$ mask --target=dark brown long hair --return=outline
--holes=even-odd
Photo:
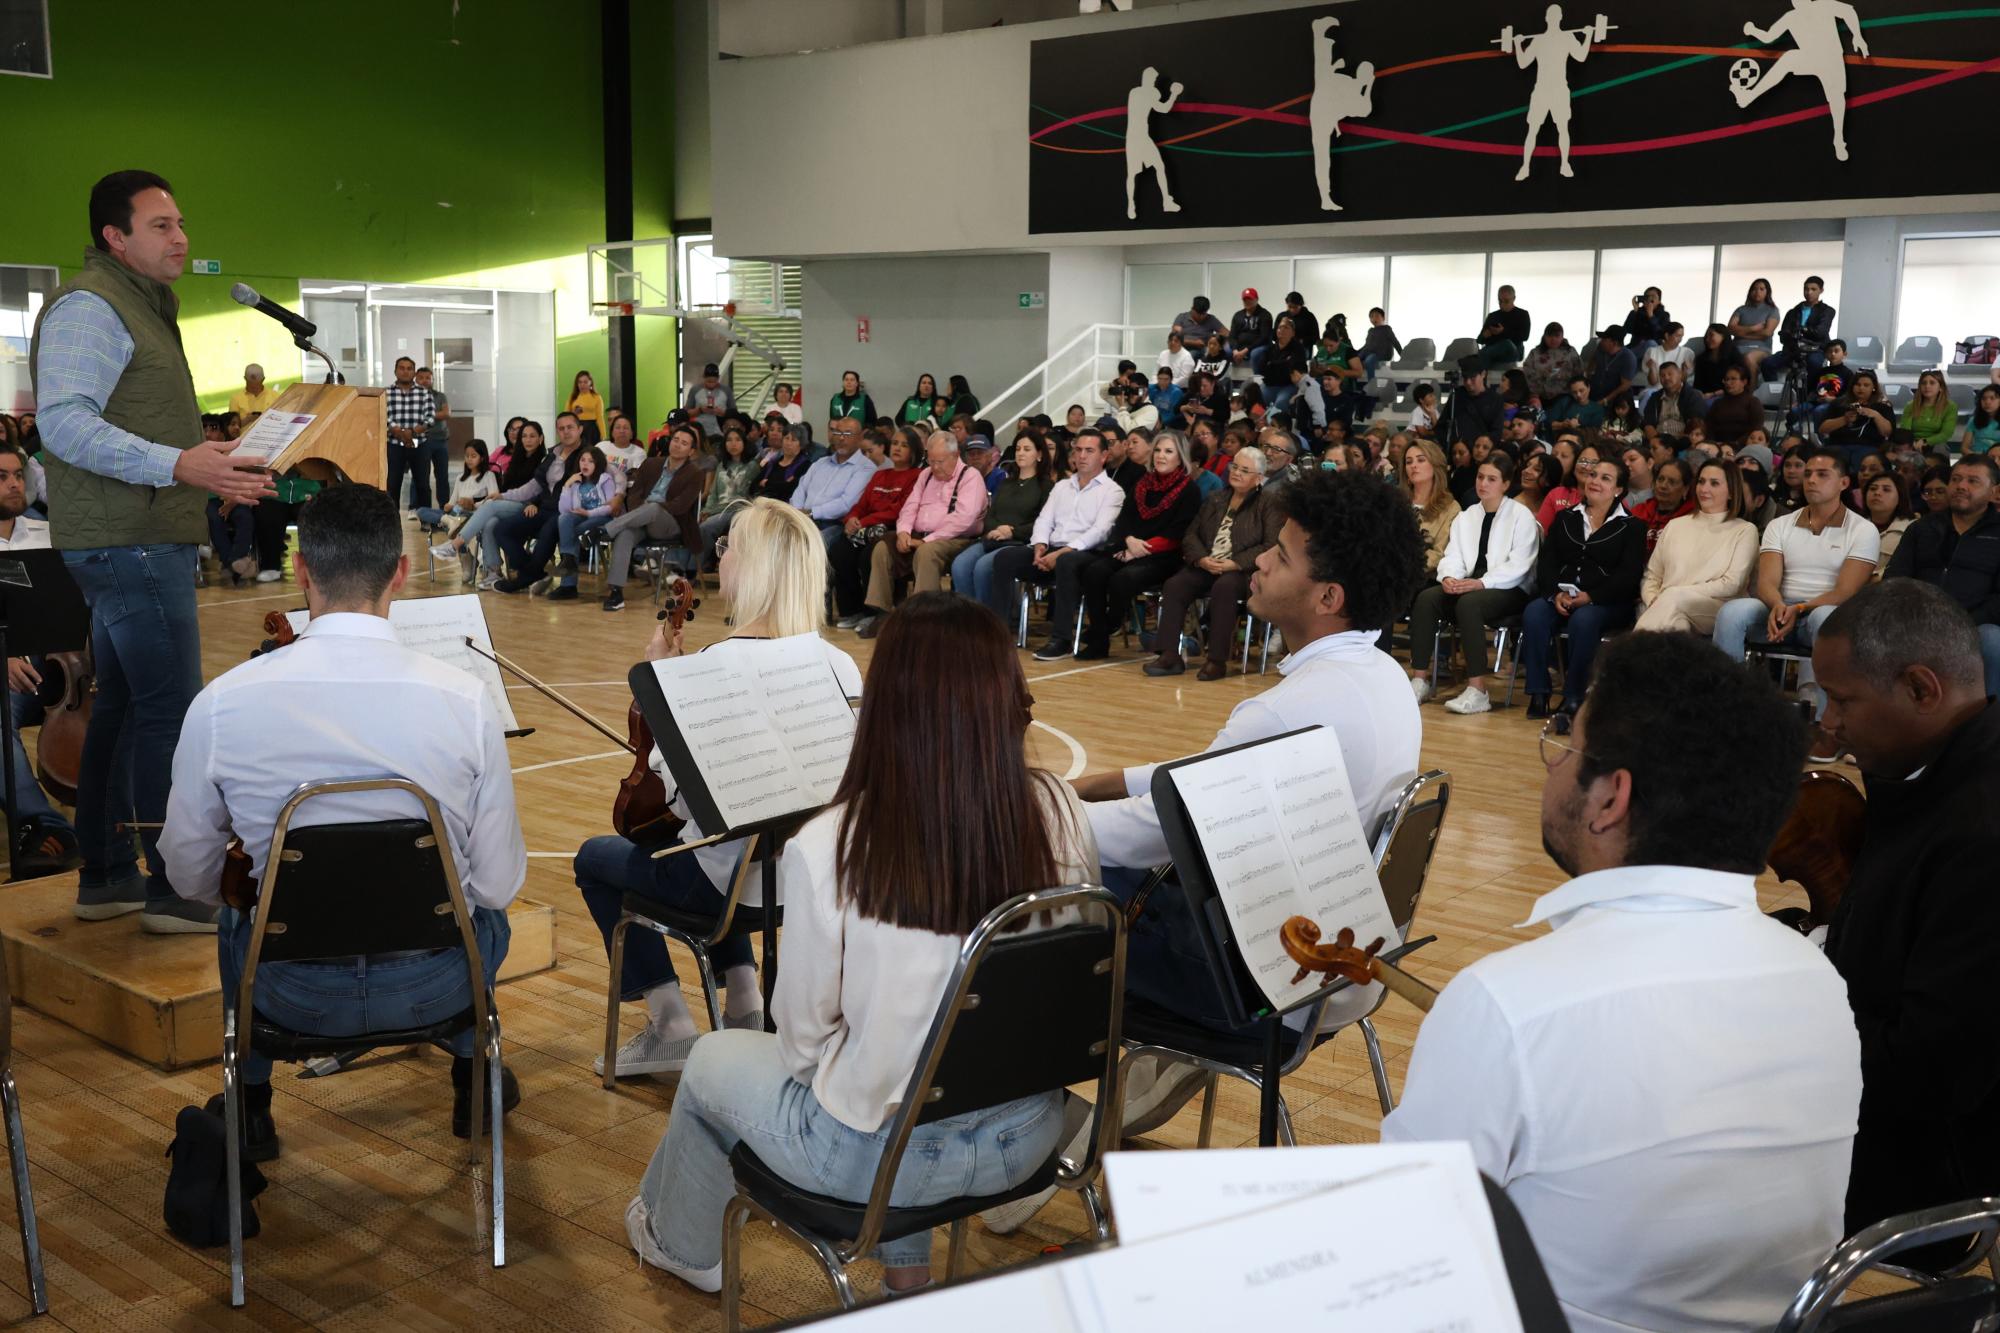
[[[1055,780],[1029,767],[1024,746],[1032,701],[1010,634],[990,609],[954,593],[914,594],[889,616],[875,642],[851,757],[834,799],[842,804],[836,868],[839,896],[865,917],[897,926],[951,935],[965,935],[993,908],[1022,892],[1057,886],[1055,839],[1037,787]]]

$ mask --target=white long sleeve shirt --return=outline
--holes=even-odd
[[[780,863],[781,894],[787,906],[783,958],[773,998],[773,1016],[783,1062],[794,1080],[808,1084],[823,1107],[839,1121],[865,1133],[882,1127],[898,1107],[963,944],[959,936],[905,928],[861,916],[851,902],[841,902],[835,865],[841,805],[819,814],[788,842]],[[1055,887],[1098,880],[1098,863],[1078,801],[1068,784],[1045,775],[1041,786],[1059,877]]]
[[[1487,568],[1480,580],[1488,590],[1519,588],[1532,593],[1537,558],[1542,536],[1535,514],[1522,505],[1503,500],[1495,514],[1487,548]],[[1486,511],[1479,504],[1458,514],[1450,527],[1446,549],[1436,569],[1437,578],[1468,578],[1477,560],[1480,534]]]
[[[226,844],[232,835],[241,838],[257,875],[263,872],[279,809],[296,787],[309,781],[390,777],[409,779],[439,805],[464,893],[470,904],[504,910],[525,882],[526,856],[501,724],[482,683],[469,674],[401,646],[385,617],[339,612],[316,616],[293,644],[228,670],[197,694],[185,717],[173,764],[172,787],[159,847],[169,881],[182,898],[217,904]],[[393,790],[314,798],[300,808],[295,826],[425,817],[419,801]]]
[[[1843,1209],[1861,1090],[1860,1047],[1843,980],[1818,948],[1760,912],[1752,876],[1648,864],[1589,873],[1539,898],[1525,925],[1549,922],[1554,931],[1471,963],[1447,985],[1418,1033],[1400,1106],[1382,1122],[1383,1141],[1466,1140],[1481,1170],[1503,1186],[1522,1214],[1575,1333],[1718,1333],[1771,1326],[1806,1276],[1842,1236]]]
[[[1102,547],[1108,539],[1125,499],[1124,490],[1104,472],[1100,472],[1080,488],[1074,475],[1064,478],[1054,486],[1035,521],[1031,543],[1054,549],[1065,547],[1081,551]]]
[[[1402,790],[1418,771],[1422,723],[1406,674],[1393,658],[1376,648],[1376,631],[1351,631],[1323,636],[1290,653],[1279,665],[1280,683],[1237,706],[1207,748],[1209,753],[1314,725],[1322,726],[1339,745],[1360,817],[1372,836]],[[1154,764],[1125,770],[1126,799],[1086,805],[1103,864],[1145,869],[1168,861],[1169,854],[1151,793]]]

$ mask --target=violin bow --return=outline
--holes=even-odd
[[[525,683],[553,701],[612,741],[623,751],[629,754],[634,752],[627,739],[554,689],[538,679],[497,651],[481,647],[471,636],[464,636],[464,642],[471,651],[487,659],[521,679]]]

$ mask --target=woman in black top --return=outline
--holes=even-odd
[[[1723,391],[1722,374],[1732,365],[1741,365],[1742,361],[1725,325],[1713,322],[1705,332],[1703,348],[1694,357],[1691,373],[1691,383],[1696,390],[1711,399]]]
[[[1260,373],[1265,387],[1264,399],[1272,412],[1285,410],[1294,393],[1293,370],[1307,370],[1309,353],[1305,344],[1299,340],[1289,318],[1281,318],[1278,323],[1273,342],[1267,349]]]
[[[812,460],[803,448],[803,441],[796,426],[789,426],[784,432],[779,450],[768,458],[759,477],[752,487],[752,496],[787,503]]]
[[[1113,527],[1108,544],[1078,572],[1088,619],[1076,657],[1080,660],[1107,658],[1112,630],[1124,621],[1138,593],[1164,583],[1181,565],[1180,547],[1183,538],[1199,511],[1202,497],[1186,461],[1186,442],[1177,431],[1161,431],[1154,437],[1150,469],[1135,483]]]
[[[1531,718],[1548,716],[1550,691],[1549,667],[1558,631],[1567,629],[1569,644],[1562,709],[1573,714],[1584,700],[1595,650],[1605,633],[1632,625],[1647,554],[1645,526],[1629,517],[1619,503],[1629,478],[1623,462],[1604,458],[1591,466],[1579,465],[1582,501],[1558,514],[1543,542],[1537,564],[1536,588],[1540,595],[1524,609],[1521,653]]]
[[[1054,444],[1033,430],[1018,432],[1012,444],[1012,457],[1004,467],[1008,476],[991,498],[983,520],[982,534],[953,559],[950,571],[953,591],[986,603],[990,594],[994,554],[1007,547],[1024,544],[1032,533],[1033,524],[1057,479]]]

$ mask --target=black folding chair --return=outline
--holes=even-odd
[[[296,788],[281,807],[265,865],[238,994],[225,998],[223,1060],[232,1306],[243,1306],[245,1285],[241,1204],[242,1105],[239,1066],[245,1050],[290,1063],[376,1047],[445,1043],[470,1030],[475,1036],[471,1086],[486,1083],[489,1096],[471,1098],[470,1155],[476,1166],[486,1112],[491,1114],[491,1217],[493,1266],[505,1265],[502,1072],[499,1022],[441,813],[430,794],[406,779],[377,778],[310,782]],[[328,1036],[282,1027],[256,1011],[254,985],[259,964],[451,949],[464,951],[471,1005],[456,1016],[422,1027]],[[300,809],[313,799],[375,791],[403,792],[422,804],[427,818],[291,827]]]
[[[725,1329],[740,1329],[742,1228],[752,1215],[772,1224],[814,1254],[844,1309],[858,1304],[847,1268],[882,1242],[949,1225],[946,1282],[956,1276],[967,1218],[1045,1189],[1053,1183],[1081,1191],[1099,1239],[1110,1233],[1095,1187],[1103,1155],[1118,1139],[1117,1072],[1125,955],[1124,911],[1114,896],[1100,887],[1080,886],[1023,894],[994,909],[969,933],[891,1126],[867,1201],[858,1203],[808,1192],[767,1166],[744,1144],[730,1156],[738,1191],[723,1217],[722,1298]],[[1022,1182],[1001,1193],[898,1208],[888,1202],[914,1127],[1089,1080],[1097,1082],[1088,1147],[1081,1163],[1069,1163],[1058,1149]],[[1084,920],[1014,932],[1044,913],[1066,915],[1074,912]]]
[[[1927,1209],[1884,1220],[1843,1241],[1802,1285],[1776,1326],[1777,1333],[1860,1333],[1864,1330],[1899,1333],[1958,1333],[2000,1327],[2000,1287],[1993,1278],[1969,1275],[1981,1261],[1995,1262],[1994,1244],[2000,1237],[2000,1198],[1983,1198]],[[1968,1238],[1966,1256],[1942,1274],[1917,1273],[1887,1262],[1898,1253],[1962,1237]],[[1871,1268],[1925,1284],[1913,1289],[1841,1304],[1841,1299],[1855,1279]]]
[[[0,954],[0,1111],[4,1111],[5,1129],[18,1215],[20,1238],[34,1315],[47,1314],[48,1303],[19,1097],[11,1063],[12,1003],[4,956]]]
[[[1279,1088],[1282,1078],[1296,1071],[1314,1050],[1352,1025],[1361,1031],[1383,1114],[1395,1109],[1386,1068],[1372,1018],[1388,995],[1382,990],[1365,1016],[1321,1031],[1326,1005],[1350,986],[1344,979],[1331,983],[1307,1009],[1304,1029],[1297,1031],[1285,1026],[1275,1069],[1268,1060],[1266,1036],[1221,1033],[1143,1000],[1128,1000],[1126,1019],[1127,1062],[1147,1054],[1169,1062],[1192,1064],[1207,1071],[1198,1146],[1208,1147],[1220,1077],[1240,1079],[1275,1102],[1275,1141],[1289,1146],[1295,1143],[1289,1112]],[[1450,775],[1434,769],[1410,781],[1386,818],[1375,847],[1378,874],[1400,939],[1384,956],[1408,954],[1434,939],[1408,940],[1450,799]]]

